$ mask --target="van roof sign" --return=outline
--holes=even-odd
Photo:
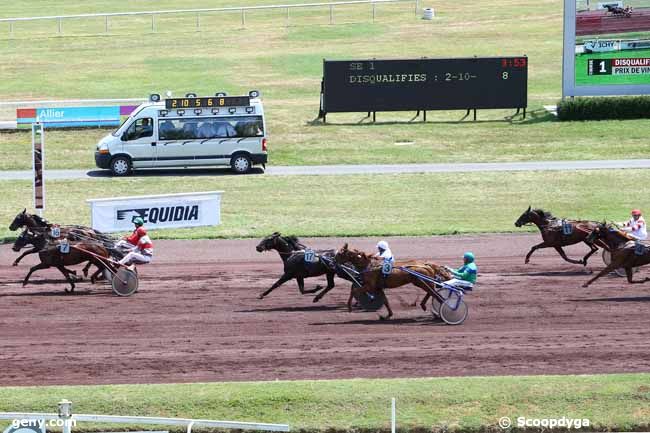
[[[173,98],[165,100],[165,105],[167,109],[201,108],[225,107],[238,106],[250,106],[250,96],[223,96],[221,97],[209,97],[187,98]]]

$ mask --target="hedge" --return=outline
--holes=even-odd
[[[637,96],[635,97],[588,97],[571,99],[567,98],[559,102],[557,108],[557,112],[559,120],[594,120],[617,119],[629,119],[650,118],[650,96]]]

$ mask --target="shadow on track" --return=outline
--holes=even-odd
[[[236,313],[252,313],[275,312],[308,312],[331,311],[347,311],[347,307],[344,305],[336,306],[314,305],[315,306],[293,307],[286,307],[264,308],[253,309],[243,310],[237,310]]]
[[[617,303],[628,302],[650,302],[650,296],[642,296],[638,297],[620,297],[600,298],[578,299],[569,299],[569,301],[574,302],[613,302]]]
[[[402,325],[425,326],[450,326],[439,320],[433,320],[430,316],[428,317],[392,319],[388,320],[364,319],[335,322],[317,322],[307,324],[310,326],[319,326],[342,325]]]

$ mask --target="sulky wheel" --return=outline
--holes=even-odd
[[[434,319],[440,317],[440,312],[441,302],[434,296],[432,296],[432,311],[431,311],[434,318]],[[451,291],[447,288],[443,288],[439,290],[438,289],[437,292],[443,299],[447,299],[451,296]]]
[[[602,253],[602,258],[605,265],[609,265],[611,262],[611,252],[607,251],[608,250],[603,250]],[[624,268],[618,268],[614,270],[615,274],[621,277],[626,277],[626,273]],[[633,269],[633,273],[635,273],[639,271],[638,267],[634,268]]]
[[[448,299],[440,306],[440,318],[446,323],[452,325],[457,325],[463,323],[466,319],[468,315],[468,309],[467,305],[464,301],[462,296],[460,296],[456,293],[452,293]]]
[[[113,291],[116,295],[124,297],[130,296],[136,292],[138,288],[138,277],[136,273],[126,268],[119,268],[116,273],[113,277],[111,282]]]

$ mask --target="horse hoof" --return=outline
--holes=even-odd
[[[318,297],[316,297],[313,299],[313,303],[315,303],[319,302],[320,298],[321,297],[316,296]]]
[[[379,316],[379,320],[384,321],[390,320],[389,319],[390,317],[388,316]]]
[[[583,288],[587,288],[588,286],[588,284],[583,284],[582,286]]]
[[[259,295],[258,298],[259,299],[261,300],[264,299],[264,295]]]
[[[426,312],[427,310],[427,309],[426,305],[420,305],[422,310]]]
[[[324,288],[320,285],[316,285],[316,290],[320,290]]]
[[[13,262],[12,266],[18,266],[19,263],[15,261],[16,262]]]

